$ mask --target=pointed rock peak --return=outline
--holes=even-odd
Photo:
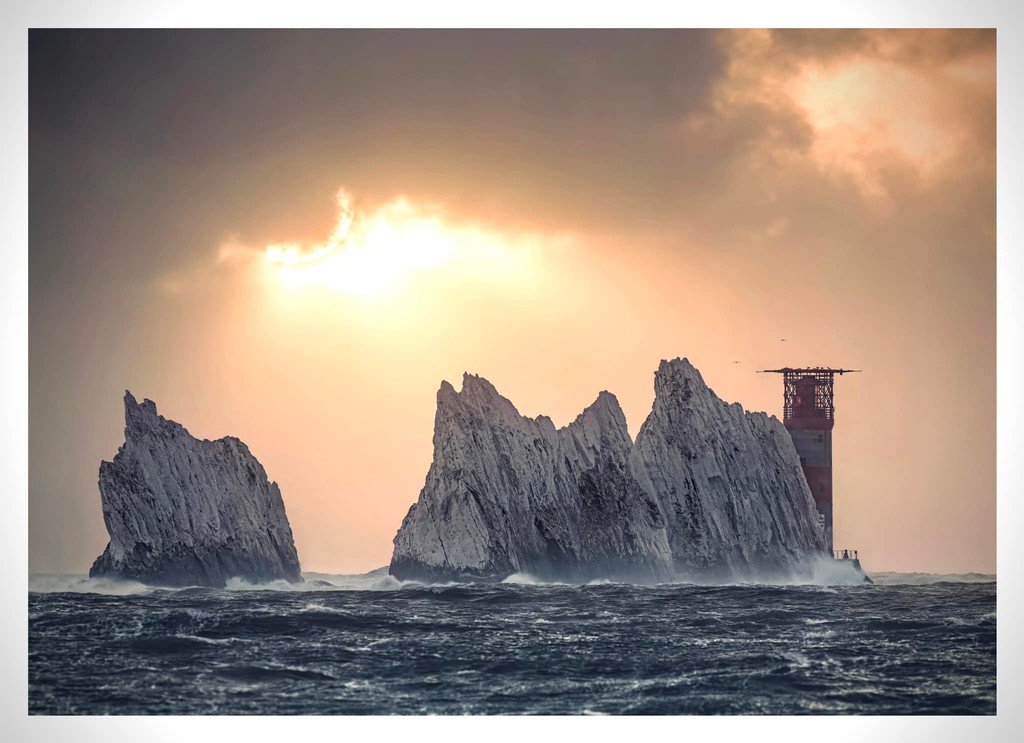
[[[152,428],[160,420],[155,403],[148,399],[144,399],[142,403],[137,402],[134,396],[126,389],[124,399],[125,417],[126,437],[132,432],[139,432]]]
[[[604,415],[609,414],[625,418],[620,405],[615,395],[603,389],[598,395],[596,399],[584,412],[598,413]]]
[[[437,393],[437,400],[438,404],[445,402],[450,402],[456,398],[457,394],[452,384],[446,380],[442,380],[441,384]]]
[[[465,372],[463,377],[461,390],[456,391],[453,385],[446,380],[442,381],[437,397],[439,403],[455,402],[460,399],[465,401],[471,399],[476,400],[501,399],[501,396],[490,382],[482,377]]]
[[[660,389],[682,385],[686,385],[687,382],[692,382],[696,388],[706,388],[707,386],[699,370],[689,362],[686,357],[669,360],[662,360],[655,375],[655,385],[656,393]]]
[[[655,375],[665,376],[693,377],[699,380],[703,383],[702,377],[698,369],[685,357],[669,360],[662,360]]]
[[[545,415],[541,414],[534,419],[542,428],[552,432],[556,430],[554,423],[551,418]]]
[[[489,417],[496,416],[510,423],[518,423],[522,417],[513,403],[507,398],[500,394],[493,384],[482,376],[469,374],[468,372],[464,374],[461,394],[464,400],[471,406],[476,408]]]
[[[459,394],[463,401],[470,405],[485,409],[501,410],[506,414],[518,416],[518,412],[510,401],[498,392],[494,385],[483,377],[466,372],[463,376],[462,390]]]
[[[501,395],[489,381],[482,377],[467,373],[463,374],[462,389],[458,391],[447,381],[442,382],[437,395],[438,411],[458,411],[459,415],[467,414],[482,419],[502,419],[508,421],[516,421],[521,417],[512,402]]]
[[[498,397],[500,396],[493,384],[481,376],[465,372],[463,378],[462,393],[472,391],[473,394]]]
[[[582,412],[576,419],[575,423],[587,424],[594,420],[601,428],[620,428],[625,430],[626,426],[625,416],[615,395],[603,389],[598,395],[595,401]]]
[[[689,407],[697,401],[720,400],[715,393],[705,382],[699,370],[685,358],[677,358],[672,360],[662,360],[655,375],[655,393],[654,410],[663,410],[666,406],[671,410],[682,410],[680,406]]]

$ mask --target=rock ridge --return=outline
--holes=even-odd
[[[686,358],[661,362],[655,374],[655,402],[634,443],[616,396],[605,390],[569,424],[557,430],[549,417],[526,418],[483,377],[466,373],[460,392],[445,380],[438,390],[433,440],[434,456],[424,486],[396,534],[390,572],[399,579],[502,579],[514,573],[529,573],[540,578],[582,580],[602,578],[636,581],[754,577],[794,570],[809,557],[823,553],[825,542],[794,446],[780,420],[762,413],[749,413],[718,398]]]

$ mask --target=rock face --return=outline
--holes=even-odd
[[[684,359],[662,363],[656,375],[654,408],[633,444],[616,398],[606,391],[572,423],[558,430],[547,417],[525,418],[483,378],[466,374],[460,393],[445,381],[439,390],[434,435],[434,458],[421,493],[397,532],[390,573],[399,578],[500,580],[518,571],[549,579],[583,580],[597,578],[640,581],[760,576],[793,569],[809,556],[824,552],[824,540],[796,452],[782,423],[761,413],[745,413],[738,404],[726,405],[704,384],[698,371]]]
[[[434,437],[434,459],[418,502],[410,510],[396,537],[391,573],[399,578],[440,578],[454,576],[499,579],[520,571],[543,576],[585,577],[595,571],[613,578],[668,573],[671,565],[664,522],[657,503],[643,492],[629,470],[631,443],[624,416],[615,397],[605,391],[572,424],[557,430],[549,417],[525,418],[483,378],[466,374],[461,393],[445,381],[439,389]]]
[[[222,587],[231,576],[258,583],[279,579],[301,583],[300,566],[278,484],[269,482],[265,470],[239,438],[225,437],[214,441],[194,439],[184,427],[157,414],[156,405],[148,399],[139,404],[128,391],[125,395],[125,441],[111,462],[100,463],[99,480],[104,520],[111,540],[90,571],[90,577],[107,576],[132,579],[153,585],[196,585]]]
[[[762,413],[745,412],[739,403],[726,404],[707,387],[698,370],[685,359],[662,361],[655,375],[655,400],[651,412],[641,428],[631,454],[631,468],[646,491],[655,494],[666,524],[667,535],[677,574],[752,578],[791,571],[812,553],[826,554],[824,534],[791,437],[780,420]]]

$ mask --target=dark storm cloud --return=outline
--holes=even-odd
[[[323,179],[381,193],[417,189],[416,173],[431,172],[431,188],[447,199],[478,198],[482,183],[498,200],[517,199],[522,211],[552,211],[572,220],[594,202],[608,219],[626,218],[649,205],[686,164],[674,143],[676,123],[705,105],[725,58],[707,32],[649,31],[62,31],[37,30],[30,33],[30,110],[33,234],[39,238],[33,257],[32,281],[46,284],[62,269],[80,278],[93,272],[89,254],[124,226],[144,229],[135,215],[146,214],[151,234],[173,236],[175,245],[216,240],[208,224],[182,225],[175,215],[189,210],[195,199],[223,202],[223,226],[245,224],[241,201],[252,204],[250,181],[280,175],[273,164],[291,158],[317,162],[307,175],[322,190]],[[120,270],[132,275],[149,271],[172,256],[158,239],[130,250]],[[71,235],[70,219],[53,222],[56,211],[80,222]],[[551,189],[561,193],[561,206],[548,203]],[[437,186],[437,173],[447,174],[448,186]],[[242,192],[237,205],[223,195]],[[152,222],[155,204],[164,216]]]
[[[754,216],[754,224],[801,211],[778,201],[779,188],[824,194],[856,211],[855,187],[804,162],[794,167],[789,155],[806,156],[818,136],[802,105],[781,89],[750,96],[735,73],[750,34],[698,31],[369,31],[347,30],[265,31],[44,31],[30,33],[30,129],[32,285],[55,287],[66,280],[141,280],[166,270],[189,253],[207,253],[225,234],[261,232],[261,215],[328,198],[342,184],[360,200],[387,199],[399,192],[436,199],[493,220],[525,220],[545,226],[615,230],[704,222],[713,215],[712,229],[750,222],[762,199],[776,215]],[[747,74],[793,74],[808,61],[824,64],[855,57],[893,60],[899,65],[940,67],[994,46],[993,31],[913,32],[841,30],[773,30],[768,56],[748,63]],[[970,139],[984,155],[994,144],[994,109],[975,105]],[[906,164],[895,161],[871,166],[898,189]],[[97,257],[100,250],[120,255],[113,266]],[[750,191],[759,182],[766,187],[761,197]]]
[[[602,118],[610,124],[632,120],[657,121],[685,114],[702,103],[722,63],[710,34],[702,32],[617,31],[149,31],[34,31],[31,37],[33,130],[81,134],[98,146],[113,147],[146,156],[164,152],[187,156],[257,135],[285,139],[314,125],[342,126],[353,121],[390,119],[400,131],[438,120],[458,129],[474,126],[480,117],[499,119],[511,115],[568,122],[577,117]]]
[[[860,52],[891,58],[904,63],[925,64],[945,64],[994,47],[995,33],[994,29],[930,29],[922,33],[906,29],[891,30],[865,29],[777,29],[770,32],[779,63],[789,57],[797,61],[805,61],[809,59],[832,60]]]

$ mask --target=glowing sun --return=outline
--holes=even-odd
[[[447,277],[470,274],[477,277],[487,274],[505,279],[524,274],[528,269],[530,251],[495,232],[473,225],[454,224],[440,208],[415,205],[402,196],[368,214],[355,213],[351,196],[342,188],[336,195],[339,213],[335,228],[325,242],[311,246],[294,243],[267,245],[266,260],[275,266],[283,284],[290,289],[312,286],[320,286],[366,297],[380,295],[394,288],[414,274],[424,274],[442,269]]]

